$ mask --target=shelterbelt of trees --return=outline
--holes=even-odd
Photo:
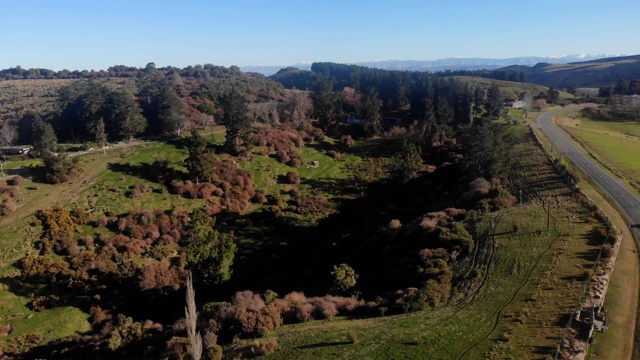
[[[166,358],[220,358],[222,346],[237,337],[259,337],[283,324],[327,318],[339,315],[375,316],[422,310],[444,305],[454,293],[469,291],[480,274],[474,271],[457,272],[454,265],[471,254],[479,238],[488,235],[476,225],[490,212],[515,205],[515,191],[509,181],[509,140],[493,120],[500,116],[504,97],[498,85],[476,89],[453,78],[424,73],[385,71],[314,63],[313,91],[289,90],[264,77],[218,67],[193,68],[193,74],[147,66],[122,83],[82,79],[62,86],[57,93],[55,110],[42,114],[36,108],[5,124],[19,142],[34,144],[34,155],[44,158],[43,182],[67,182],[83,171],[74,159],[69,161],[59,143],[74,142],[102,145],[141,136],[166,141],[163,146],[186,149],[184,157],[177,163],[162,159],[136,167],[112,163],[110,169],[136,175],[145,181],[130,188],[125,195],[134,200],[153,190],[201,206],[167,207],[119,213],[75,206],[40,210],[31,224],[41,232],[33,250],[17,265],[22,273],[14,280],[36,289],[28,304],[35,312],[63,305],[79,307],[91,316],[92,330],[82,335],[29,349],[23,338],[7,344],[2,351],[13,357],[30,350],[30,356],[54,358]],[[305,178],[305,166],[320,166],[307,159],[310,148],[341,167],[347,176]],[[190,278],[199,292],[200,320],[183,320],[183,287]],[[225,140],[217,142],[197,131],[217,122],[225,126]],[[260,161],[288,169],[258,182]],[[345,116],[358,115],[362,122],[348,126]],[[77,236],[80,226],[93,228],[90,235]],[[340,163],[347,155],[359,161]],[[203,335],[200,341],[193,329],[197,326]],[[185,130],[193,130],[190,136],[179,136]]]

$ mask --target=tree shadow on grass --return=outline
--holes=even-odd
[[[297,349],[313,349],[326,347],[337,346],[347,345],[351,344],[350,342],[346,341],[337,341],[333,342],[324,342],[313,344],[298,346]]]
[[[142,163],[138,165],[134,165],[126,163],[109,163],[108,168],[112,171],[137,177],[139,178],[148,181],[162,184],[173,179],[178,179],[185,178],[186,174],[176,170],[170,166],[170,162],[158,161],[152,164],[146,163]]]
[[[556,347],[552,346],[533,346],[532,349],[532,353],[538,355],[550,355],[555,354],[556,350]]]

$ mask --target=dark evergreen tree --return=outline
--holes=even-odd
[[[147,126],[147,121],[142,115],[141,109],[132,94],[122,90],[112,90],[107,95],[104,105],[103,113],[106,119],[106,123],[111,130],[112,137],[118,139],[129,140],[135,136],[144,132]]]
[[[382,116],[381,112],[382,106],[382,101],[379,97],[376,87],[370,87],[365,93],[362,102],[361,109],[361,113],[364,129],[367,136],[378,136],[382,131]]]
[[[396,156],[396,171],[401,181],[406,182],[417,177],[419,172],[422,170],[423,164],[420,150],[415,144],[406,140],[403,143],[402,151]]]
[[[33,123],[32,126],[33,153],[37,156],[44,156],[55,151],[57,147],[57,138],[54,130],[51,124],[46,122],[39,118],[36,118]]]
[[[189,155],[185,161],[185,164],[189,172],[189,175],[191,179],[197,182],[202,181],[211,181],[212,176],[215,174],[215,154],[209,148],[209,144],[205,138],[201,136],[198,132],[194,130],[189,138],[187,147],[189,152]]]
[[[630,85],[629,83],[628,91],[627,93],[631,95],[636,94],[640,95],[640,80],[631,80]]]
[[[498,85],[494,83],[490,87],[487,92],[486,103],[486,110],[491,119],[496,119],[499,117],[500,111],[504,102],[504,98]]]
[[[223,112],[223,123],[226,129],[226,137],[224,147],[227,152],[234,155],[238,155],[247,150],[249,129],[250,125],[248,116],[247,101],[243,94],[237,88],[233,88],[228,93],[224,95],[221,101]]]
[[[319,126],[325,131],[331,129],[342,115],[342,107],[343,99],[341,94],[333,91],[334,83],[334,79],[326,76],[321,76],[318,81],[316,91],[312,94],[313,108],[313,114],[318,120]]]
[[[547,94],[547,99],[550,103],[554,103],[558,101],[559,99],[559,91],[553,88],[554,87],[549,87]]]
[[[214,220],[207,215],[202,209],[195,209],[190,216],[191,220],[186,230],[186,234],[181,240],[186,255],[187,263],[186,268],[192,271],[196,280],[202,282],[207,285],[219,284],[230,279],[232,274],[232,267],[237,247],[232,237],[227,234],[221,233],[214,228]]]
[[[617,95],[626,95],[629,89],[629,88],[625,80],[621,79],[616,85],[614,88],[614,94]]]
[[[476,122],[470,127],[464,130],[462,135],[464,150],[464,157],[461,164],[469,181],[479,177],[483,177],[489,179],[499,174],[500,162],[508,158],[505,152],[504,142],[499,134],[500,132],[496,124],[485,120],[481,120]]]
[[[143,132],[146,126],[146,120],[141,114],[141,110],[133,95],[125,90],[109,88],[103,84],[91,81],[77,81],[60,89],[58,96],[58,103],[59,113],[56,120],[58,129],[63,129],[63,140],[90,141],[95,139],[98,122],[102,119],[106,136],[112,140],[128,140],[138,134]]]
[[[37,120],[41,120],[41,117],[39,113],[33,111],[29,111],[19,120],[17,129],[18,135],[17,143],[22,144],[33,144],[33,139],[32,137],[33,133],[33,123]]]
[[[171,82],[167,79],[163,77],[152,76],[146,79],[138,95],[138,100],[142,108],[142,113],[148,122],[147,133],[153,135],[159,135],[170,132],[172,128],[172,123],[174,116],[182,115],[184,111],[181,101]]]

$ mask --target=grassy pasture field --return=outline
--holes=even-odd
[[[183,161],[189,153],[180,141],[153,142],[111,149],[104,154],[100,150],[78,156],[82,171],[81,176],[68,183],[55,185],[36,182],[35,173],[40,160],[13,158],[5,164],[4,169],[7,179],[19,174],[26,178],[20,185],[20,204],[14,213],[0,218],[0,321],[0,325],[11,324],[12,330],[7,339],[13,339],[35,333],[42,335],[38,342],[43,343],[89,330],[88,314],[73,306],[60,307],[39,312],[32,311],[26,306],[33,292],[37,290],[26,287],[16,279],[19,274],[18,264],[33,248],[42,231],[33,215],[39,210],[59,206],[71,208],[78,206],[96,210],[93,214],[98,216],[106,212],[121,214],[131,211],[180,208],[191,209],[203,206],[207,200],[197,199],[186,199],[171,193],[160,184],[144,178],[144,169],[159,160],[166,160],[175,171],[186,172]],[[353,166],[360,162],[360,156],[346,154],[339,160],[333,159],[314,146],[309,146],[300,150],[306,164],[297,169],[281,164],[272,157],[253,156],[251,161],[238,164],[254,173],[257,187],[273,192],[286,192],[289,186],[280,182],[288,171],[297,171],[301,176],[300,193],[310,193],[324,181],[329,183],[333,179],[345,179],[351,176]],[[204,133],[214,144],[222,144],[224,140],[223,128],[217,127]],[[107,228],[94,228],[90,226],[80,226],[76,236],[94,235],[98,232],[111,233]],[[141,184],[149,184],[151,189],[137,198],[130,198],[130,188]],[[240,253],[250,251],[257,244],[247,239],[239,239]],[[316,168],[306,167],[315,160],[321,164]]]
[[[433,359],[518,358],[542,358],[553,356],[566,322],[582,291],[587,274],[593,265],[601,241],[593,230],[598,224],[584,207],[576,202],[554,171],[523,125],[504,126],[506,130],[522,139],[514,151],[522,160],[531,192],[542,198],[553,197],[552,215],[555,219],[555,230],[546,233],[546,215],[539,200],[535,199],[495,215],[481,226],[497,223],[496,234],[493,238],[479,239],[474,254],[458,264],[462,272],[476,271],[478,275],[476,286],[468,289],[446,306],[426,311],[402,315],[363,319],[334,318],[329,320],[283,326],[269,335],[277,338],[281,348],[269,358],[298,359],[339,358],[429,358]],[[110,209],[117,213],[145,209],[202,206],[205,200],[187,200],[164,191],[159,184],[152,183],[153,190],[135,199],[128,197],[128,188],[148,181],[139,175],[142,167],[157,160],[168,160],[176,171],[185,171],[182,163],[188,151],[179,144],[158,142],[132,148],[114,149],[104,155],[99,152],[82,155],[83,175],[69,184],[55,185],[37,184],[28,179],[21,185],[24,199],[16,213],[1,219],[0,242],[3,257],[0,263],[0,273],[5,277],[17,275],[16,264],[29,250],[40,233],[40,228],[32,225],[34,211],[59,204]],[[289,171],[297,171],[302,177],[300,192],[312,193],[319,188],[331,197],[330,189],[321,185],[353,176],[352,166],[362,161],[359,156],[345,152],[338,161],[324,154],[320,147],[312,144],[301,150],[306,163],[297,170],[279,163],[274,158],[257,156],[238,165],[254,172],[257,187],[283,193],[289,188],[278,180]],[[33,333],[43,334],[42,343],[89,330],[88,315],[73,306],[31,313],[25,306],[29,299],[29,289],[20,289],[20,284],[6,280],[0,286],[0,320],[14,326],[10,338]],[[260,244],[240,239],[240,253]],[[355,332],[358,340],[353,344],[346,342],[346,332]],[[230,347],[229,356],[236,350],[251,344],[243,342]],[[221,134],[212,134],[214,142],[220,144],[225,140]],[[314,159],[320,163],[317,168],[307,167]],[[94,232],[99,229],[82,228],[81,232]]]
[[[640,180],[640,145],[640,122],[632,121],[603,121],[593,120],[575,113],[557,119],[558,123],[575,136],[593,153],[603,162],[614,169],[619,175],[636,183]]]
[[[281,348],[268,357],[276,359],[323,359],[336,358],[389,359],[412,358],[447,359],[510,358],[518,359],[549,358],[553,356],[569,316],[581,295],[587,275],[593,264],[603,240],[593,231],[598,224],[584,207],[579,204],[560,180],[540,149],[535,145],[525,126],[512,126],[507,130],[525,139],[513,150],[523,158],[522,168],[526,170],[530,191],[543,198],[550,197],[554,199],[552,214],[555,219],[555,231],[546,232],[546,215],[539,200],[534,200],[494,215],[481,226],[488,226],[488,222],[497,222],[496,237],[478,240],[474,254],[458,265],[462,272],[475,270],[479,275],[476,287],[467,290],[464,297],[455,297],[448,305],[430,310],[402,315],[359,319],[340,318],[279,327],[270,336],[278,339]],[[230,348],[232,353],[252,345],[247,341]],[[346,337],[347,332],[354,332],[358,340],[352,344]],[[518,231],[514,232],[514,224],[518,225]]]
[[[617,258],[606,301],[607,313],[610,326],[607,332],[597,337],[589,350],[589,357],[593,359],[610,359],[614,360],[632,357],[638,342],[637,335],[635,340],[628,335],[637,330],[635,314],[638,304],[637,288],[640,276],[638,258],[635,250],[638,246],[622,217],[594,185],[587,181],[584,175],[570,162],[563,158],[557,149],[550,144],[542,132],[534,127],[540,138],[555,159],[560,159],[562,163],[572,169],[574,173],[580,178],[579,184],[583,192],[594,201],[598,208],[605,212],[615,225],[623,234],[621,249]],[[581,118],[580,112],[568,113],[554,119],[560,124],[571,130],[570,124]],[[600,128],[604,127],[608,133],[612,130],[606,125],[629,127],[628,123],[624,122],[620,123],[609,122],[597,124],[594,120],[592,124]],[[531,122],[535,122],[538,114],[529,118]]]

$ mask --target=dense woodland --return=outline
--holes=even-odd
[[[115,66],[106,71],[76,72],[13,68],[0,72],[5,79],[79,79],[59,86],[53,109],[31,108],[3,121],[1,129],[3,144],[33,144],[33,155],[42,158],[40,182],[59,183],[70,181],[83,172],[78,160],[67,155],[68,143],[83,149],[139,139],[160,141],[189,150],[181,165],[162,160],[136,169],[127,169],[148,182],[130,189],[128,197],[136,198],[156,187],[185,199],[206,199],[206,206],[192,210],[163,208],[121,213],[77,207],[58,207],[37,212],[32,225],[43,230],[35,247],[20,264],[19,282],[33,293],[28,307],[38,310],[64,305],[78,306],[91,315],[93,329],[88,333],[32,349],[29,356],[55,358],[145,358],[196,359],[198,329],[204,358],[215,359],[222,357],[222,346],[236,338],[259,337],[281,325],[343,315],[374,316],[424,310],[443,305],[457,293],[468,291],[479,274],[457,272],[457,266],[489,230],[477,226],[484,215],[515,205],[518,189],[510,181],[508,149],[511,141],[494,122],[502,113],[505,98],[498,85],[477,89],[450,76],[419,72],[391,71],[320,62],[311,67],[315,77],[305,79],[305,90],[287,89],[281,84],[256,74],[243,74],[236,67],[198,66],[183,69]],[[301,152],[306,147],[318,147],[337,160],[344,154],[355,154],[363,160],[350,169],[354,174],[346,180],[314,184],[312,193],[295,188],[303,180],[296,170],[305,165]],[[237,165],[240,161],[270,156],[291,169],[279,182],[293,185],[287,194],[256,186],[255,174]],[[15,211],[14,197],[21,178],[16,177],[0,186],[3,216]],[[190,286],[192,277],[201,319],[184,314],[184,286]],[[205,132],[215,124],[225,125],[224,143],[213,143]],[[557,89],[544,94],[521,94],[533,107],[536,100],[557,101]],[[91,225],[96,234],[77,238],[76,228]],[[8,344],[3,352],[19,358],[20,344]],[[261,244],[259,250],[243,248],[242,238]],[[347,116],[359,117],[358,124],[347,124]],[[123,82],[103,81],[112,77],[124,78]]]

